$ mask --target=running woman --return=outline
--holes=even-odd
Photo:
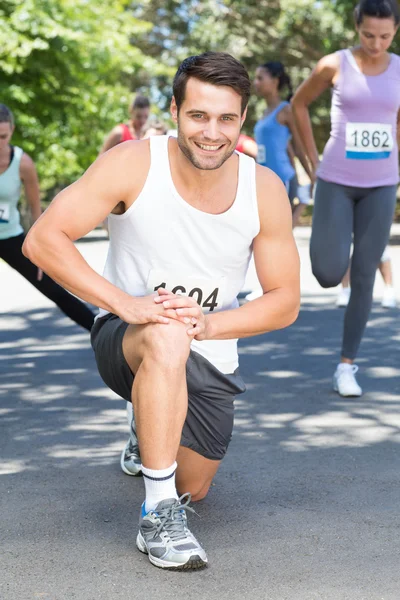
[[[254,86],[256,93],[266,101],[267,107],[262,117],[255,126],[255,137],[258,147],[257,162],[262,165],[268,167],[280,177],[288,192],[291,180],[297,175],[295,169],[291,162],[288,150],[288,145],[291,140],[294,153],[299,159],[307,174],[312,178],[312,172],[306,158],[293,116],[291,106],[289,101],[292,96],[292,87],[291,80],[282,63],[278,61],[272,61],[259,66],[256,71]],[[286,100],[282,100],[282,92],[285,88],[288,93]]]
[[[396,202],[396,194],[399,177],[397,127],[400,104],[400,57],[388,52],[399,25],[400,17],[398,4],[391,0],[363,0],[355,8],[355,23],[359,38],[359,46],[325,56],[320,60],[309,78],[300,87],[293,100],[293,107],[302,139],[317,179],[310,251],[313,271],[321,286],[327,288],[337,286],[344,276],[349,265],[350,248],[353,238],[354,244],[351,271],[351,297],[345,313],[341,358],[333,377],[333,387],[341,396],[360,396],[362,391],[355,378],[358,368],[354,363],[370,312],[376,270],[388,241]],[[329,87],[333,87],[331,118],[331,134],[320,164],[307,107]]]
[[[6,106],[0,103],[0,257],[18,272],[43,294],[57,305],[67,316],[87,330],[91,330],[95,315],[86,305],[66,291],[34,266],[22,253],[22,247],[25,237],[20,221],[20,214],[17,207],[23,184],[33,223],[41,216],[39,184],[34,162],[20,147],[10,145],[14,129],[14,120],[11,110]]]
[[[191,494],[193,500],[204,499],[231,440],[235,395],[245,390],[238,372],[237,339],[288,326],[297,318],[299,306],[299,259],[292,233],[290,209],[284,186],[276,175],[235,150],[247,108],[251,84],[244,66],[227,53],[210,52],[183,60],[174,79],[171,111],[178,128],[178,137],[153,136],[148,140],[123,144],[100,156],[79,181],[60,193],[30,233],[23,249],[34,261],[87,299],[97,303],[102,310],[92,329],[92,342],[101,376],[108,385],[133,406],[146,494],[141,513],[137,545],[157,567],[182,570],[206,566],[207,554],[187,527],[186,513]],[[72,243],[109,215],[110,247],[103,277],[91,269]],[[252,250],[264,293],[257,301],[238,307],[237,296],[242,287]]]
[[[282,63],[277,61],[268,62],[257,68],[254,83],[255,92],[266,101],[267,107],[262,117],[257,123],[254,130],[256,143],[258,147],[257,162],[270,169],[280,177],[288,193],[290,188],[290,181],[296,177],[296,171],[291,162],[288,151],[288,144],[292,140],[295,153],[299,158],[306,172],[311,176],[311,171],[302,148],[289,101],[292,95],[292,89],[291,80]],[[251,301],[257,299],[264,293],[260,285],[245,296],[245,301]],[[288,93],[287,99],[282,101],[282,92],[285,88]]]
[[[106,138],[100,152],[103,153],[122,142],[133,140],[139,140],[144,137],[145,127],[149,117],[150,111],[150,103],[148,98],[140,95],[137,95],[130,108],[130,118],[127,124],[124,123],[120,124],[113,128]]]

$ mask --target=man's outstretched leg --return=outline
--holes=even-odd
[[[140,550],[147,553],[151,562],[159,567],[173,569],[191,569],[204,567],[207,563],[206,554],[187,527],[186,510],[191,510],[188,506],[190,495],[179,498],[175,486],[176,461],[188,405],[186,374],[186,364],[190,350],[190,339],[183,324],[171,321],[169,325],[150,324],[128,327],[123,340],[123,354],[134,376],[132,399],[146,491],[146,498],[142,508],[137,544]],[[193,480],[197,493],[203,489],[205,481]]]

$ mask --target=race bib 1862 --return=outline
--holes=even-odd
[[[7,223],[9,222],[10,210],[10,205],[7,203],[0,203],[0,223]]]
[[[392,131],[392,127],[390,124],[368,123],[346,123],[346,158],[350,159],[367,160],[372,160],[388,158],[390,155],[394,145]]]
[[[147,290],[149,294],[156,292],[159,288],[163,288],[175,294],[188,296],[193,298],[197,302],[204,312],[211,312],[222,309],[224,286],[224,278],[217,280],[208,279],[176,273],[172,273],[167,271],[154,269],[150,271],[147,284]]]

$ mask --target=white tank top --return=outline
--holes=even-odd
[[[110,241],[108,254],[103,275],[109,281],[132,296],[142,296],[153,293],[160,285],[175,293],[193,296],[206,314],[236,308],[238,304],[237,297],[243,285],[252,250],[252,243],[260,228],[256,193],[255,160],[243,154],[239,154],[239,169],[237,193],[234,204],[223,214],[212,214],[198,210],[186,202],[178,193],[173,183],[169,163],[167,135],[150,137],[151,162],[148,175],[142,191],[130,208],[122,215],[109,214],[108,221]],[[191,348],[207,359],[223,373],[233,373],[238,366],[237,339],[193,341]],[[98,318],[108,313],[101,308]]]

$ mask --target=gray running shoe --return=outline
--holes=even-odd
[[[145,513],[145,503],[143,503],[139,525],[139,531],[136,542],[138,549],[142,552],[148,554],[150,562],[157,567],[173,570],[187,570],[200,569],[207,566],[207,557],[205,551],[187,527],[186,511],[196,512],[188,506],[191,499],[190,494],[185,494],[178,499],[168,499],[160,501],[154,510]]]
[[[128,441],[125,447],[122,451],[120,461],[121,469],[127,474],[133,476],[137,476],[141,475],[142,471],[141,459],[140,454],[138,442],[135,429],[135,424],[133,418],[131,422],[130,432],[130,436]]]

